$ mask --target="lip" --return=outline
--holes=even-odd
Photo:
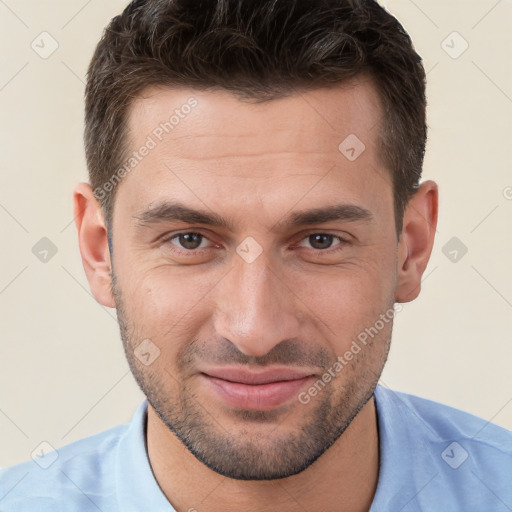
[[[250,371],[246,369],[234,368],[215,368],[201,372],[201,377],[213,392],[225,402],[234,407],[252,410],[269,410],[283,405],[298,394],[299,390],[314,378],[314,374],[305,369],[274,368]]]

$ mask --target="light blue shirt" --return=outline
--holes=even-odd
[[[374,393],[377,412],[380,444],[380,465],[378,486],[370,512],[510,512],[512,508],[512,432],[462,411],[412,395],[394,391],[378,385]],[[174,511],[154,478],[146,451],[145,432],[147,413],[147,400],[143,400],[130,422],[64,446],[39,458],[38,462],[32,460],[0,470],[0,512],[170,512]]]

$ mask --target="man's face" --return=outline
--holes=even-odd
[[[316,460],[343,432],[372,395],[388,353],[392,324],[381,317],[392,309],[395,301],[397,250],[391,178],[378,159],[377,137],[381,113],[378,97],[370,82],[360,82],[351,87],[320,89],[261,104],[243,103],[227,92],[202,92],[190,90],[149,89],[130,107],[130,147],[136,152],[151,138],[156,144],[118,186],[112,224],[114,292],[125,350],[134,376],[160,418],[199,460],[221,474],[238,479],[270,479],[297,474]],[[297,214],[349,204],[337,218]],[[209,224],[204,218],[175,219],[187,209],[197,210],[224,222]],[[158,126],[171,118],[179,110],[168,133]],[[372,332],[364,344],[357,339],[366,328]],[[191,96],[198,102],[191,108],[182,108]],[[349,350],[354,357],[336,363]]]

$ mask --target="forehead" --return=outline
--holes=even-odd
[[[380,165],[377,140],[381,124],[381,107],[378,95],[371,81],[364,77],[339,86],[296,92],[290,96],[261,103],[242,101],[228,91],[154,87],[146,89],[131,105],[128,112],[129,146],[138,155],[136,164],[120,183],[116,199],[131,204],[130,210],[140,209],[163,199],[184,197],[199,206],[198,199],[208,197],[212,209],[220,209],[221,205],[248,209],[258,202],[260,208],[274,204],[290,205],[302,194],[302,207],[317,206],[319,202],[340,203],[339,199],[360,200],[362,193],[373,197],[372,202],[388,201],[392,193],[388,172]]]
[[[201,91],[192,89],[155,87],[146,88],[130,105],[128,119],[131,146],[138,147],[144,140],[146,135],[150,135],[161,145],[172,144],[175,155],[185,157],[190,147],[189,142],[190,138],[201,142],[194,145],[194,157],[221,156],[225,154],[235,155],[235,151],[262,155],[274,152],[293,152],[299,149],[304,152],[332,152],[349,134],[354,134],[368,147],[375,142],[381,118],[381,107],[379,98],[372,81],[367,77],[353,79],[340,85],[303,91],[299,90],[283,98],[257,103],[252,100],[241,100],[229,92],[222,90]],[[219,148],[216,140],[222,138],[236,139],[236,147]]]

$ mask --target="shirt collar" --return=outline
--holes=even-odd
[[[147,410],[147,398],[138,407],[127,429],[119,441],[116,457],[116,476],[119,510],[123,512],[139,512],[143,510],[150,510],[154,512],[176,512],[160,488],[152,471],[147,453],[146,440]]]
[[[369,512],[380,512],[386,510],[402,510],[409,502],[413,501],[418,493],[431,482],[438,473],[429,441],[439,440],[437,435],[430,427],[399,394],[388,388],[377,384],[374,394],[379,433],[380,466],[377,489]]]

